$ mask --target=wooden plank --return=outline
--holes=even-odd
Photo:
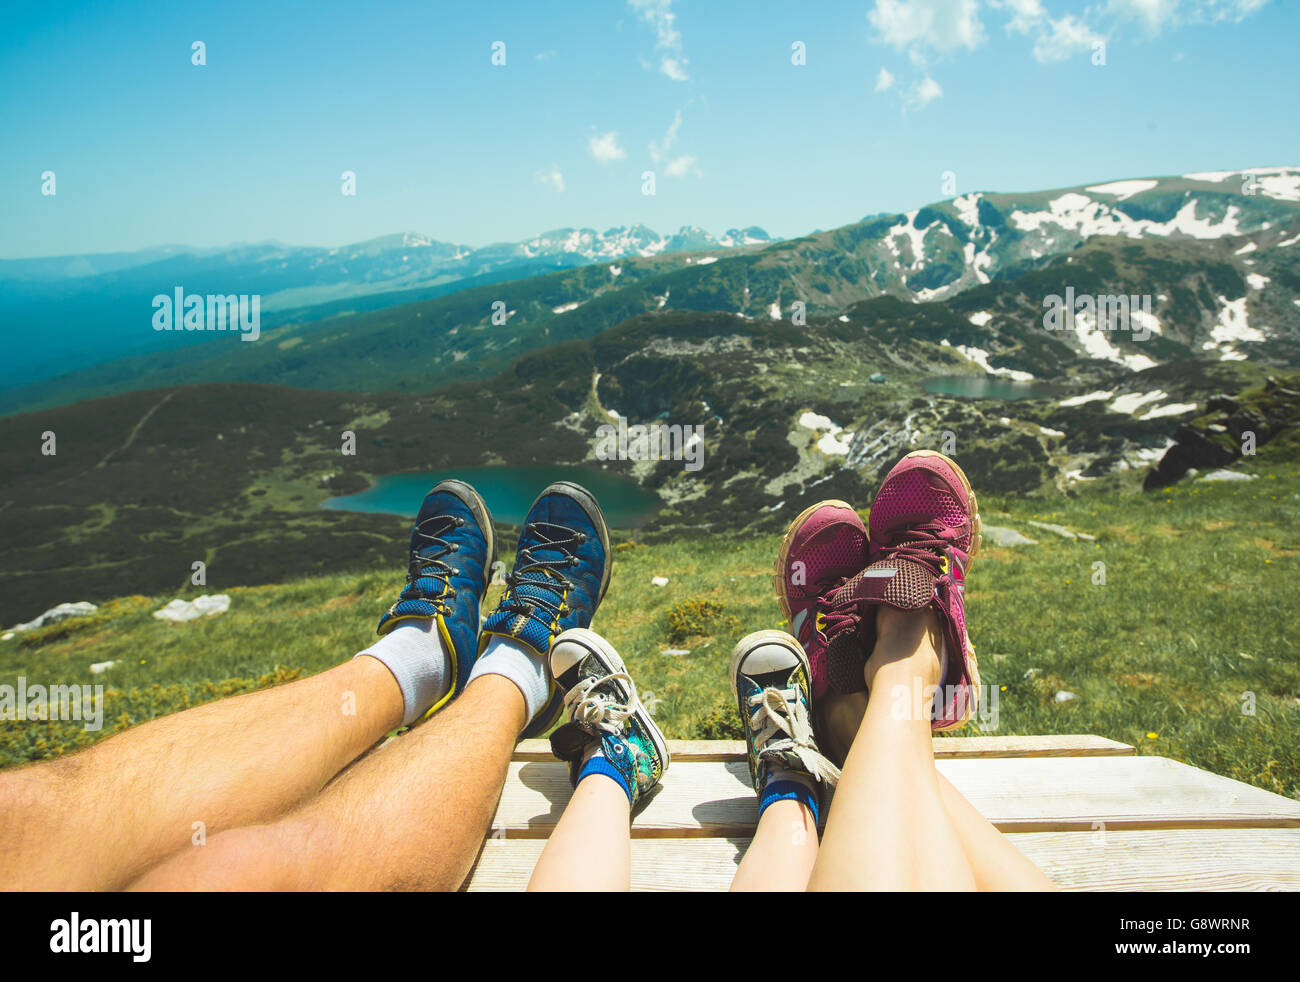
[[[750,839],[694,838],[690,839],[634,839],[631,853],[631,887],[635,891],[727,891],[741,858],[749,845]],[[493,839],[489,838],[464,888],[472,892],[524,890],[545,844],[543,839]]]
[[[987,818],[1004,831],[1027,832],[1109,828],[1252,827],[1300,827],[1300,802],[1161,757],[1135,756],[1008,758],[939,760],[937,766]],[[633,835],[640,837],[740,837],[752,835],[757,815],[756,799],[743,761],[682,761],[674,763],[665,780],[634,816]],[[547,837],[560,817],[571,792],[565,766],[555,761],[512,761],[493,825],[508,837]]]
[[[1133,756],[1129,757],[959,760],[940,761],[936,766],[991,821],[1004,831],[1052,831],[1096,828],[1099,823],[1107,828],[1256,827],[1300,827],[1300,802],[1163,757]]]
[[[1011,840],[1064,890],[1203,891],[1300,890],[1300,829],[1188,829],[1087,832],[1024,833],[1011,836]],[[631,888],[640,891],[716,891],[728,889],[736,869],[751,841],[747,838],[706,838],[698,839],[633,839],[631,854]],[[541,839],[489,839],[465,887],[471,891],[523,890],[546,842]]]
[[[934,737],[936,759],[955,758],[1135,755],[1137,750],[1131,745],[1094,735],[1034,735],[1018,736]],[[743,741],[669,740],[669,752],[674,762],[691,761],[744,761],[746,752]],[[517,761],[554,761],[547,739],[521,741],[511,759]]]
[[[1221,891],[1300,890],[1300,828],[1254,829],[1222,829],[1132,830],[1061,833],[1029,833],[1012,835],[1010,840],[1063,889],[1094,891]]]

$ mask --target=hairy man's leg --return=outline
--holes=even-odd
[[[209,839],[206,845],[181,851],[132,885],[136,890],[449,890],[458,887],[470,870],[501,793],[513,748],[527,721],[524,698],[514,681],[500,675],[486,674],[472,680],[461,696],[430,720],[358,763],[307,804],[273,823],[226,831]]]
[[[392,728],[413,723],[463,690],[478,649],[479,602],[488,580],[496,546],[490,515],[480,496],[465,482],[450,480],[438,483],[425,498],[410,535],[405,589],[380,620],[377,640],[355,660],[300,682],[199,707],[144,724],[72,757],[0,775],[0,889],[119,889],[173,853],[227,829],[269,822],[302,803]]]
[[[223,829],[271,820],[317,792],[339,771],[401,722],[404,699],[392,673],[374,658],[359,658],[307,679],[203,705],[142,724],[72,756],[0,773],[0,887],[7,889],[62,889],[107,890],[119,888],[181,847]]]

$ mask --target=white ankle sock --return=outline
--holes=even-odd
[[[525,699],[527,718],[530,723],[546,704],[550,694],[550,680],[545,657],[528,646],[509,638],[498,635],[492,635],[484,652],[478,659],[466,684],[483,675],[494,674],[504,676],[516,684]]]
[[[369,656],[381,661],[392,673],[401,690],[404,703],[403,725],[410,725],[426,713],[450,689],[451,661],[432,617],[401,623],[356,657]]]

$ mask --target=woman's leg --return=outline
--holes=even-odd
[[[941,635],[939,622],[934,610],[902,611],[881,607],[877,620],[877,643],[866,667],[866,678],[871,694],[863,721],[844,765],[809,888],[820,890],[975,890],[976,878],[945,805],[933,761],[931,711],[934,688],[939,684]]]
[[[593,773],[579,782],[558,824],[552,833],[538,861],[528,885],[528,891],[625,891],[630,889],[630,802],[622,785],[604,774]]]
[[[939,775],[938,779],[944,806],[975,877],[976,889],[983,891],[1053,891],[1057,889],[1054,883],[1015,846],[1010,838],[999,831],[943,776]]]

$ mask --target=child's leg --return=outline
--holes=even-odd
[[[559,634],[549,650],[549,663],[553,677],[564,695],[564,722],[550,737],[555,756],[568,762],[575,791],[539,859],[528,887],[529,891],[609,891],[630,889],[630,816],[632,807],[655,787],[670,763],[666,740],[637,696],[635,686],[618,652],[603,637],[588,629],[574,628]]]
[[[820,784],[833,784],[839,773],[817,748],[810,721],[809,658],[793,636],[777,631],[757,631],[738,642],[731,659],[732,690],[746,731],[750,773],[759,801],[759,821],[755,836],[733,880],[732,891],[804,891],[818,854],[817,821]]]
[[[622,785],[605,774],[593,773],[579,782],[574,793],[540,857],[528,885],[528,891],[625,891],[630,889],[630,802]]]
[[[802,892],[806,887],[818,853],[818,832],[812,812],[806,804],[794,799],[774,801],[761,815],[754,838],[737,871],[731,887],[733,892],[751,891]]]

